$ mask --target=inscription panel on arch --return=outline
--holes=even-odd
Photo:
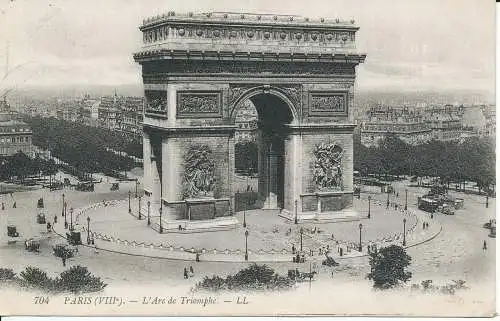
[[[345,91],[318,91],[314,92],[309,92],[309,116],[348,116],[348,93]]]
[[[219,118],[223,116],[222,109],[222,93],[219,91],[177,91],[177,118]]]

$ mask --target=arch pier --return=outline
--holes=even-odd
[[[146,100],[143,127],[144,151],[144,214],[149,209],[152,217],[161,217],[161,229],[193,231],[231,228],[239,224],[234,215],[234,172],[235,116],[242,103],[248,99],[252,101],[258,112],[259,191],[264,209],[279,209],[280,215],[290,220],[340,220],[357,218],[352,208],[353,188],[353,103],[356,66],[364,61],[366,55],[357,52],[355,44],[356,27],[352,21],[322,19],[317,21],[301,17],[223,13],[193,14],[170,13],[144,20],[140,28],[143,34],[143,46],[133,57],[141,65]]]

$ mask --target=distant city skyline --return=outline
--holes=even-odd
[[[468,0],[409,0],[395,1],[341,0],[334,3],[316,0],[284,2],[210,0],[201,2],[192,0],[154,1],[143,2],[130,0],[85,1],[29,1],[4,1],[0,7],[0,67],[7,63],[6,52],[9,52],[8,63],[10,68],[18,67],[2,83],[5,67],[0,72],[0,93],[8,89],[30,86],[81,86],[104,85],[108,86],[141,85],[140,66],[133,61],[132,54],[140,49],[142,37],[138,28],[143,18],[164,13],[170,10],[188,12],[224,11],[290,14],[314,17],[339,17],[347,19],[354,18],[360,29],[357,38],[359,52],[368,53],[367,61],[358,68],[357,86],[360,91],[398,90],[410,92],[464,90],[484,93],[491,101],[495,91],[495,8],[493,2]]]

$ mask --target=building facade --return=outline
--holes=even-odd
[[[33,151],[32,144],[32,132],[29,125],[20,120],[21,119],[21,115],[12,111],[4,96],[4,100],[0,102],[0,156],[11,156],[19,152],[22,152],[31,157]]]
[[[478,117],[477,113],[473,113],[462,105],[458,106],[449,105],[421,107],[399,107],[381,106],[371,107],[367,113],[365,119],[360,122],[361,141],[364,146],[377,146],[380,140],[384,138],[387,134],[394,134],[409,145],[417,145],[422,144],[431,140],[448,141],[459,140],[469,137],[478,135],[478,130],[474,129],[480,124],[485,130],[487,122],[484,117]],[[467,123],[467,119],[475,119]]]

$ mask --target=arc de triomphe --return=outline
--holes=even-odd
[[[353,129],[352,108],[356,68],[367,56],[356,51],[355,36],[358,29],[352,21],[322,19],[317,21],[295,16],[222,13],[184,14],[171,13],[146,19],[140,28],[143,34],[143,47],[133,58],[141,65],[146,101],[143,129],[144,141],[144,190],[152,216],[161,216],[160,230],[184,228],[193,229],[234,226],[234,151],[235,115],[245,100],[250,99],[256,107],[259,119],[259,191],[265,209],[281,209],[281,215],[291,220],[328,220],[355,215],[352,210],[353,188]]]

